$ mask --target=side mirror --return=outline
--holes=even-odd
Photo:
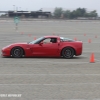
[[[40,42],[39,45],[43,45],[43,42]]]

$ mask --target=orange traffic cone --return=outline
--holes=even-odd
[[[95,38],[97,38],[97,35],[95,35]]]
[[[74,38],[75,41],[77,41],[77,38]]]
[[[83,35],[86,36],[86,34]]]
[[[28,34],[29,37],[31,37],[31,34]]]
[[[88,43],[91,43],[91,39],[90,40],[89,38]]]
[[[36,37],[34,37],[34,40],[36,40]]]
[[[21,36],[22,35],[25,33],[21,32]]]
[[[95,63],[94,54],[93,52],[90,57],[90,63]]]

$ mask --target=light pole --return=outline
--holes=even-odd
[[[13,5],[13,9],[15,12],[15,5]]]
[[[16,7],[16,11],[18,11],[18,7]]]
[[[21,7],[19,7],[20,12],[21,11]]]

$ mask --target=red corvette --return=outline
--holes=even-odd
[[[15,58],[26,57],[63,57],[69,59],[73,57],[75,55],[77,56],[82,54],[82,42],[80,41],[75,41],[71,39],[57,36],[45,36],[40,38],[39,38],[31,42],[27,43],[15,43],[7,46],[3,48],[2,49],[2,56],[10,56]]]

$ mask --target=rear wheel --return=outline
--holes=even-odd
[[[11,52],[12,57],[17,58],[19,58],[23,56],[23,49],[19,47],[15,47],[17,48],[13,48]]]
[[[62,51],[62,56],[67,59],[73,58],[74,54],[74,52],[73,48],[64,48]]]

